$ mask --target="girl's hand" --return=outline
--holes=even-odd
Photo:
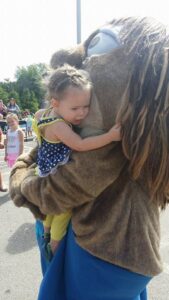
[[[112,137],[112,141],[121,141],[121,125],[119,124],[115,124],[109,131],[110,136]]]
[[[2,143],[0,143],[0,149],[4,149],[4,144]]]

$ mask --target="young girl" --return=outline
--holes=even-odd
[[[31,115],[29,114],[26,119],[27,125],[27,131],[28,137],[31,137],[32,135],[32,125],[33,119]]]
[[[7,188],[4,186],[3,179],[1,171],[0,172],[0,192],[7,192]],[[3,133],[1,127],[0,128],[0,149],[3,149],[4,148],[3,137]],[[0,116],[1,118],[1,113]]]
[[[72,130],[72,126],[79,125],[86,117],[89,111],[92,86],[85,73],[70,66],[66,65],[57,69],[49,79],[48,87],[48,91],[51,107],[45,110],[40,110],[35,114],[35,118],[37,125],[33,127],[38,136],[39,144],[37,163],[39,176],[46,176],[51,173],[55,173],[58,166],[65,164],[68,160],[72,149],[78,151],[86,151],[99,148],[113,141],[118,141],[121,139],[120,134],[120,126],[116,125],[108,131],[108,132],[98,136],[94,136],[83,139]],[[71,216],[71,211],[57,216],[47,216],[44,222],[44,245],[46,257],[50,262],[59,242],[65,234],[67,226]]]
[[[19,120],[17,115],[13,113],[9,113],[6,118],[7,124],[9,128],[7,131],[5,145],[5,161],[7,161],[8,166],[11,167],[13,166],[15,162],[19,155],[23,153],[24,145],[24,134],[22,130],[19,126]]]

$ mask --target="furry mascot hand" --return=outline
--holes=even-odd
[[[10,177],[10,195],[12,200],[17,207],[27,207],[33,214],[36,219],[41,219],[42,221],[45,217],[45,215],[41,213],[40,209],[35,205],[31,203],[22,195],[21,190],[21,184],[23,180],[30,176],[35,176],[35,171],[34,169],[36,165],[35,162],[34,158],[36,155],[36,148],[35,148],[27,155],[21,155],[18,159],[14,167],[11,172]],[[12,184],[11,186],[11,178],[13,179]]]

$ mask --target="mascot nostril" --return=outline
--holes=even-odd
[[[49,267],[41,286],[38,300],[46,300],[46,291],[51,299],[73,299],[78,300],[82,299],[93,300],[103,299],[112,300],[138,299],[147,300],[146,287],[151,278],[162,271],[162,264],[159,251],[160,235],[159,208],[164,209],[169,201],[169,175],[168,171],[169,155],[169,57],[168,53],[169,45],[168,28],[154,19],[146,17],[129,17],[114,20],[92,33],[85,42],[70,49],[60,49],[51,57],[51,68],[56,69],[67,64],[87,72],[93,86],[89,111],[87,118],[75,129],[82,138],[107,132],[114,123],[120,124],[122,141],[114,142],[99,149],[85,152],[72,151],[70,162],[59,167],[56,173],[43,178],[36,175],[32,166],[36,159],[37,149],[32,150],[29,156],[21,157],[12,171],[10,181],[10,190],[12,199],[17,206],[23,205],[28,207],[35,215],[58,214],[72,210],[71,223]],[[43,228],[42,224],[38,222],[37,227],[41,240]]]

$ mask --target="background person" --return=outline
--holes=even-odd
[[[32,131],[33,119],[31,114],[29,113],[28,113],[25,119],[27,123],[27,131],[28,137],[31,137],[32,135]]]
[[[18,105],[16,104],[16,100],[13,98],[12,97],[7,105],[7,113],[14,113],[18,115],[20,114],[20,109]]]
[[[6,118],[7,124],[9,128],[7,131],[6,135],[5,148],[5,155],[4,160],[7,161],[8,166],[11,167],[13,166],[15,162],[19,155],[23,153],[24,147],[24,134],[22,130],[19,126],[19,121],[18,116],[14,113],[9,113]]]
[[[3,116],[0,112],[0,121],[2,121],[3,120]]]
[[[6,192],[8,189],[4,186],[3,179],[1,171],[0,172],[0,192]],[[0,149],[4,149],[3,137],[3,133],[0,127]]]
[[[4,116],[2,117],[5,117],[7,113],[7,108],[3,102],[4,101],[0,99],[0,114]]]

